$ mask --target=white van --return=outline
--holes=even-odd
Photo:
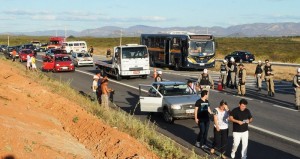
[[[63,49],[67,51],[67,53],[78,52],[87,52],[87,45],[85,41],[71,41],[67,42],[64,42],[63,45]]]

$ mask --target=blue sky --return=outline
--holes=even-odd
[[[0,28],[0,33],[7,32],[23,32],[66,29],[69,30],[81,31],[85,29],[92,29],[104,26],[116,26],[125,28],[136,25],[144,25],[162,27],[176,27],[197,26],[210,27],[215,26],[228,27],[234,25],[254,23],[300,22],[300,13],[299,8],[300,4],[300,0],[204,0],[150,0],[146,1],[142,0],[51,0],[0,0],[0,19],[1,23]]]

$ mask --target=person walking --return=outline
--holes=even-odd
[[[236,81],[237,67],[237,63],[236,65],[235,60],[232,56],[230,59],[230,63],[231,62],[229,69],[228,75],[230,75],[230,88],[234,89],[235,88],[236,90],[237,86]]]
[[[220,70],[221,78],[222,87],[224,90],[227,82],[228,71],[229,69],[227,65],[227,60],[223,60],[223,61],[220,66]]]
[[[255,75],[254,75],[256,79],[256,85],[258,89],[258,91],[261,91],[262,85],[262,77],[261,79],[263,71],[262,67],[262,63],[259,59],[257,66],[256,65]]]
[[[210,122],[209,116],[211,113],[209,100],[208,102],[208,92],[207,90],[203,90],[201,93],[201,97],[200,99],[196,101],[195,106],[194,116],[196,124],[197,124],[200,129],[200,131],[197,137],[196,141],[195,146],[203,149],[207,149],[208,147],[206,144],[207,140],[207,136]]]
[[[36,57],[33,55],[30,60],[31,62],[31,67],[33,71],[37,71],[36,61]]]
[[[243,64],[241,63],[237,66],[239,66],[238,77],[239,81],[238,86],[238,95],[245,96],[246,92],[245,81],[246,83],[246,69],[245,69]]]
[[[155,78],[155,82],[159,82],[163,81],[162,78],[162,71],[157,71],[157,76]]]
[[[101,89],[102,93],[101,98],[101,104],[104,108],[108,108],[109,106],[109,93],[113,91],[112,89],[108,87],[108,79],[107,75],[103,75],[103,78],[101,84]]]
[[[230,113],[229,118],[229,119],[233,124],[233,145],[231,153],[231,158],[235,158],[235,154],[237,150],[241,140],[242,140],[242,144],[241,157],[242,159],[246,159],[247,157],[248,139],[249,135],[248,128],[248,124],[252,122],[253,120],[252,114],[251,114],[250,110],[246,108],[248,103],[246,99],[241,99],[239,102],[239,107],[234,108]]]
[[[12,54],[12,62],[15,62],[16,58],[16,55],[17,53],[15,49],[13,49]]]
[[[92,58],[93,55],[93,50],[94,50],[93,46],[90,46],[90,49],[88,51],[90,54]]]
[[[274,84],[273,77],[274,75],[273,70],[271,64],[270,64],[268,59],[266,60],[265,61],[265,65],[263,69],[263,77],[264,77],[267,84],[267,88],[268,94],[269,96],[274,97],[275,95]]]
[[[211,153],[215,153],[215,151],[216,149],[219,153],[220,151],[221,156],[223,159],[226,158],[225,153],[227,144],[228,134],[228,127],[229,113],[229,109],[226,102],[223,99],[220,103],[219,107],[218,107],[213,110],[214,118],[214,146],[211,150]]]
[[[197,84],[198,90],[202,90],[200,91],[207,90],[209,92],[210,89],[214,89],[214,83],[212,77],[208,74],[208,70],[206,69],[204,69],[202,75],[201,73],[198,77]]]
[[[295,106],[297,110],[300,110],[300,68],[297,69],[297,73],[294,77],[293,80],[293,84],[295,91]]]

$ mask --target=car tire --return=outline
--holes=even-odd
[[[170,124],[173,124],[174,123],[174,119],[172,115],[170,113],[166,107],[163,111],[163,117],[166,122]]]

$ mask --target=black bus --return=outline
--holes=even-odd
[[[215,67],[215,44],[213,35],[205,35],[207,34],[200,35],[189,33],[169,33],[167,34],[141,34],[141,44],[146,45],[148,48],[150,59],[150,65],[154,67],[159,66],[163,66],[172,67],[176,70],[180,70],[182,68],[202,69],[206,68]]]

